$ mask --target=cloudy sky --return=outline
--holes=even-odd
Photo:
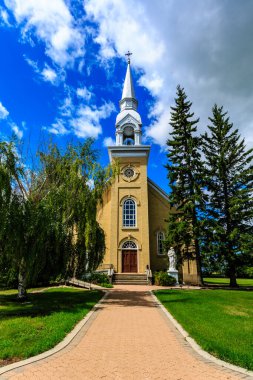
[[[132,65],[136,94],[139,101],[139,111],[142,117],[145,142],[153,145],[149,165],[149,176],[167,191],[166,169],[160,169],[166,161],[164,147],[169,131],[170,106],[173,105],[177,84],[181,84],[192,102],[196,117],[200,117],[199,132],[205,131],[213,104],[223,105],[235,127],[239,128],[249,147],[253,147],[253,0],[100,0],[0,0],[0,137],[5,139],[13,133],[28,142],[35,151],[43,139],[53,138],[62,147],[68,141],[82,141],[89,136],[95,138],[97,147],[101,149],[101,162],[105,165],[108,161],[106,146],[115,139],[115,123],[126,67],[125,53],[129,50],[133,53]]]

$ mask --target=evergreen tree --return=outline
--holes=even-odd
[[[220,261],[226,263],[230,280],[230,286],[237,286],[236,273],[237,267],[243,264],[249,255],[253,253],[253,169],[252,161],[253,157],[253,149],[246,150],[244,141],[240,136],[237,129],[233,129],[233,125],[229,120],[227,113],[223,111],[223,107],[219,107],[215,105],[212,110],[213,114],[209,119],[212,123],[208,127],[210,133],[205,133],[203,137],[203,150],[205,157],[205,184],[207,189],[208,199],[206,207],[207,216],[205,226],[205,234],[206,240],[205,249],[212,255],[218,257]]]
[[[177,88],[177,96],[175,100],[175,106],[171,108],[171,119],[170,124],[172,128],[169,139],[167,140],[168,152],[168,162],[166,166],[168,173],[169,184],[171,188],[170,199],[170,204],[176,207],[177,212],[169,215],[168,222],[168,227],[166,239],[166,246],[173,246],[177,252],[178,258],[182,261],[195,258],[197,263],[198,281],[202,285],[201,270],[201,263],[199,237],[200,231],[200,209],[203,204],[201,186],[200,188],[202,168],[201,159],[199,150],[200,142],[200,138],[196,136],[197,126],[199,119],[194,119],[194,114],[191,110],[192,103],[188,101],[184,89],[179,86]]]

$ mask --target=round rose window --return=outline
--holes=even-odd
[[[130,178],[134,176],[134,170],[132,168],[128,168],[124,170],[124,173],[125,177]]]

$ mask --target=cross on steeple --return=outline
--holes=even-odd
[[[128,63],[130,63],[130,56],[134,53],[132,53],[128,50],[129,51],[125,54],[128,58]]]

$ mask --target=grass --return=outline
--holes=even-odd
[[[253,370],[253,291],[220,290],[216,290],[166,290],[156,291],[155,293],[158,298],[189,334],[204,350],[221,359],[248,369]]]
[[[90,310],[98,301],[102,297],[103,293],[99,291],[90,291],[72,288],[52,288],[39,293],[29,293],[27,302],[21,304],[16,301],[16,291],[12,290],[0,291],[0,360],[2,365],[6,364],[10,362],[30,357],[45,351],[53,347],[65,337],[73,328]]]
[[[229,286],[229,278],[204,278],[204,283],[208,285],[222,285]],[[239,279],[241,278],[237,279],[237,282],[239,286],[243,286],[245,287],[249,286],[253,286],[253,279]]]

